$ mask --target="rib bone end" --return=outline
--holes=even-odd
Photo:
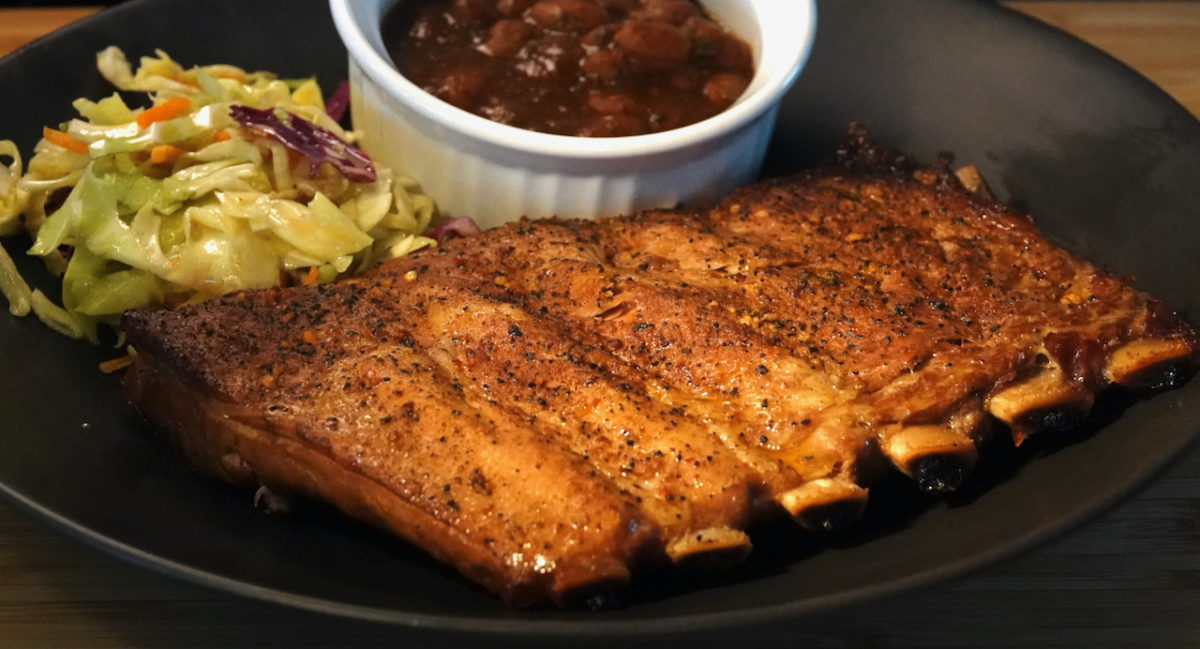
[[[1185,340],[1143,339],[1128,343],[1112,351],[1104,369],[1105,376],[1113,383],[1127,387],[1138,389],[1160,389],[1174,386],[1181,382],[1187,375],[1183,368],[1189,364],[1193,349]]]
[[[933,425],[893,426],[881,434],[883,452],[901,472],[917,481],[921,489],[928,492],[942,492],[957,489],[972,471],[978,459],[978,450],[972,435],[978,427],[981,416],[971,417],[971,425]]]
[[[868,492],[866,488],[844,479],[823,478],[808,482],[781,495],[779,501],[802,528],[814,531],[831,531],[843,528],[860,518],[868,500]]]
[[[1052,367],[1010,385],[988,397],[984,405],[990,413],[1016,431],[1015,438],[1019,440],[1030,434],[1045,430],[1062,430],[1077,424],[1090,412],[1095,400],[1094,393],[1066,378],[1060,369]]]
[[[748,536],[742,531],[727,527],[715,527],[692,532],[684,535],[668,545],[666,552],[673,563],[677,566],[688,569],[719,570],[742,563],[752,550],[752,544]]]

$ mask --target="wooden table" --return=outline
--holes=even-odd
[[[1062,540],[968,578],[810,620],[774,642],[794,647],[1200,647],[1200,448],[1195,448],[1144,492]],[[277,647],[450,645],[450,639],[294,611],[177,582],[121,562],[63,536],[0,501],[0,647]],[[1021,2],[1008,4],[1088,40],[1145,74],[1200,116],[1200,2]],[[0,10],[0,54],[93,11],[85,8]]]

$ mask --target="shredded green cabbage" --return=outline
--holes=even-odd
[[[19,217],[24,211],[28,198],[28,192],[21,187],[20,181],[22,174],[22,161],[19,150],[12,141],[0,141],[0,157],[9,157],[12,161],[8,166],[0,165],[0,236],[11,234],[19,229]]]
[[[83,97],[72,104],[79,117],[47,130],[24,170],[18,148],[10,141],[0,141],[0,159],[11,158],[11,164],[0,167],[0,235],[12,234],[24,225],[35,241],[27,253],[41,257],[50,270],[62,276],[62,306],[28,287],[5,252],[0,248],[0,288],[15,315],[33,312],[53,328],[69,336],[98,341],[101,324],[115,328],[124,309],[204,300],[226,292],[288,283],[327,281],[435,243],[423,235],[434,215],[434,204],[411,180],[377,168],[373,182],[353,182],[330,163],[312,167],[309,160],[230,116],[231,105],[283,111],[316,125],[350,145],[356,138],[326,114],[321,89],[313,79],[284,81],[267,72],[249,72],[226,64],[185,69],[162,51],[141,60],[136,72],[120,49],[111,46],[97,55],[98,70],[119,91],[149,93],[150,108],[130,108],[118,93],[94,101]]]

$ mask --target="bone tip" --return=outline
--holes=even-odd
[[[1113,382],[1130,389],[1154,392],[1174,389],[1181,386],[1195,373],[1194,368],[1189,367],[1185,361],[1166,362],[1143,368],[1113,377]]]
[[[687,533],[670,543],[666,549],[668,556],[676,566],[691,570],[721,570],[742,563],[752,550],[752,544],[748,536],[742,531],[727,527],[715,527]]]
[[[918,426],[902,430],[900,434],[893,436],[885,446],[885,451],[897,469],[917,482],[922,490],[928,492],[941,492],[954,490],[963,484],[976,465],[979,454],[975,441],[968,433],[947,427]],[[983,425],[976,425],[974,430],[979,431]]]
[[[1153,391],[1177,388],[1189,379],[1196,371],[1200,353],[1191,339],[1152,339],[1148,338],[1130,342],[1112,352],[1105,367],[1105,375],[1112,382],[1131,389]]]
[[[867,503],[868,489],[847,480],[831,479],[817,479],[780,495],[779,502],[802,528],[812,531],[828,532],[843,529],[860,519]]]

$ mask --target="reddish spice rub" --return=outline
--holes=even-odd
[[[654,211],[597,221],[525,220],[390,262],[368,276],[336,284],[249,292],[175,310],[129,312],[123,326],[139,353],[125,380],[131,399],[202,468],[232,482],[323,498],[422,547],[515,605],[557,602],[619,586],[648,563],[732,562],[751,550],[746,531],[757,521],[785,513],[810,530],[844,526],[860,512],[874,480],[890,465],[930,490],[953,489],[968,477],[989,427],[1008,423],[1017,438],[1076,422],[1108,384],[1147,388],[1178,384],[1197,369],[1196,333],[1168,307],[1046,241],[1026,217],[963,189],[944,167],[920,168],[855,132],[835,162],[801,174],[742,188],[710,211]]]
[[[665,131],[701,121],[728,108],[746,89],[754,73],[752,52],[745,42],[725,31],[693,0],[407,0],[385,17],[383,35],[400,72],[430,93],[454,105],[494,121],[536,131],[573,136],[623,136]]]

